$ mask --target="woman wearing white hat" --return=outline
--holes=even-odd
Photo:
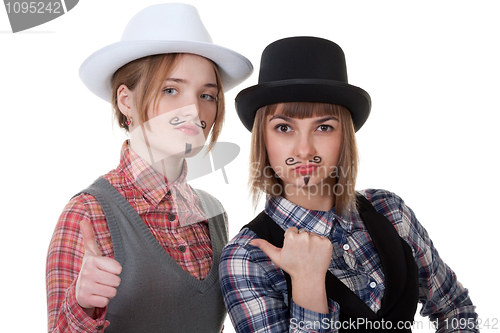
[[[182,4],[163,4],[146,8],[131,19],[124,31],[121,41],[110,45],[92,54],[80,67],[80,78],[93,93],[112,103],[119,125],[129,132],[130,138],[123,145],[119,166],[97,180],[89,187],[73,197],[64,210],[58,222],[50,246],[47,261],[48,326],[50,332],[171,332],[218,332],[222,329],[225,313],[218,281],[218,264],[221,251],[227,240],[226,215],[220,203],[206,192],[192,189],[186,182],[187,169],[185,159],[198,153],[211,132],[209,148],[215,143],[220,132],[224,115],[224,92],[240,83],[252,73],[252,65],[246,58],[235,52],[213,44],[194,7]]]

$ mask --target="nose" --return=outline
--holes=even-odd
[[[194,119],[198,118],[199,114],[199,108],[197,104],[197,102],[193,102],[184,109],[181,115],[183,118],[188,119]]]
[[[315,143],[313,139],[309,133],[299,132],[295,139],[294,152],[295,156],[301,159],[308,159],[316,154]]]

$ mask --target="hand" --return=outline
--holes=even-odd
[[[310,279],[315,276],[319,276],[324,280],[325,275],[330,263],[333,249],[331,242],[325,237],[304,231],[300,232],[294,226],[285,231],[283,248],[281,249],[274,246],[265,240],[261,239],[253,239],[250,244],[258,247],[278,266],[289,274],[292,278],[299,279],[303,277]]]
[[[291,276],[292,284],[292,295],[294,302],[298,305],[310,310],[323,313],[328,313],[328,305],[326,296],[325,279],[326,275],[331,259],[333,247],[329,239],[314,233],[304,232],[300,232],[294,227],[290,227],[285,233],[283,248],[281,249],[274,246],[265,240],[261,239],[253,239],[250,244],[258,247],[278,266],[285,271]]]
[[[99,251],[93,230],[89,222],[85,221],[80,221],[80,229],[82,233],[85,250],[81,269],[76,284],[76,300],[89,316],[92,316],[96,307],[105,307],[116,294],[116,289],[122,281],[118,275],[122,272],[122,267],[116,260],[102,256],[101,252]]]

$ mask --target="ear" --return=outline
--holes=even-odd
[[[117,101],[118,107],[121,113],[128,117],[132,117],[132,111],[131,106],[133,102],[132,97],[132,91],[125,85],[123,84],[118,87],[117,92]]]

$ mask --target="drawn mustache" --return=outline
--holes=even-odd
[[[290,157],[285,160],[285,164],[290,166],[302,163],[301,161],[294,161],[296,160],[292,157]],[[321,163],[322,159],[320,156],[314,156],[313,159],[308,161],[308,162],[315,163]]]
[[[292,157],[288,158],[285,161],[286,165],[293,165],[298,164],[303,162],[300,161],[294,161],[296,160]]]
[[[178,117],[173,117],[169,122],[171,125],[176,126],[177,126],[186,122],[187,122],[186,120],[182,121],[178,121],[181,119]],[[207,128],[206,127],[206,123],[205,121],[201,121],[201,124],[199,124],[195,122],[194,124],[199,127],[203,129]]]
[[[309,162],[314,163],[320,163],[322,160],[323,159],[319,156],[314,156],[312,160],[309,160]]]

